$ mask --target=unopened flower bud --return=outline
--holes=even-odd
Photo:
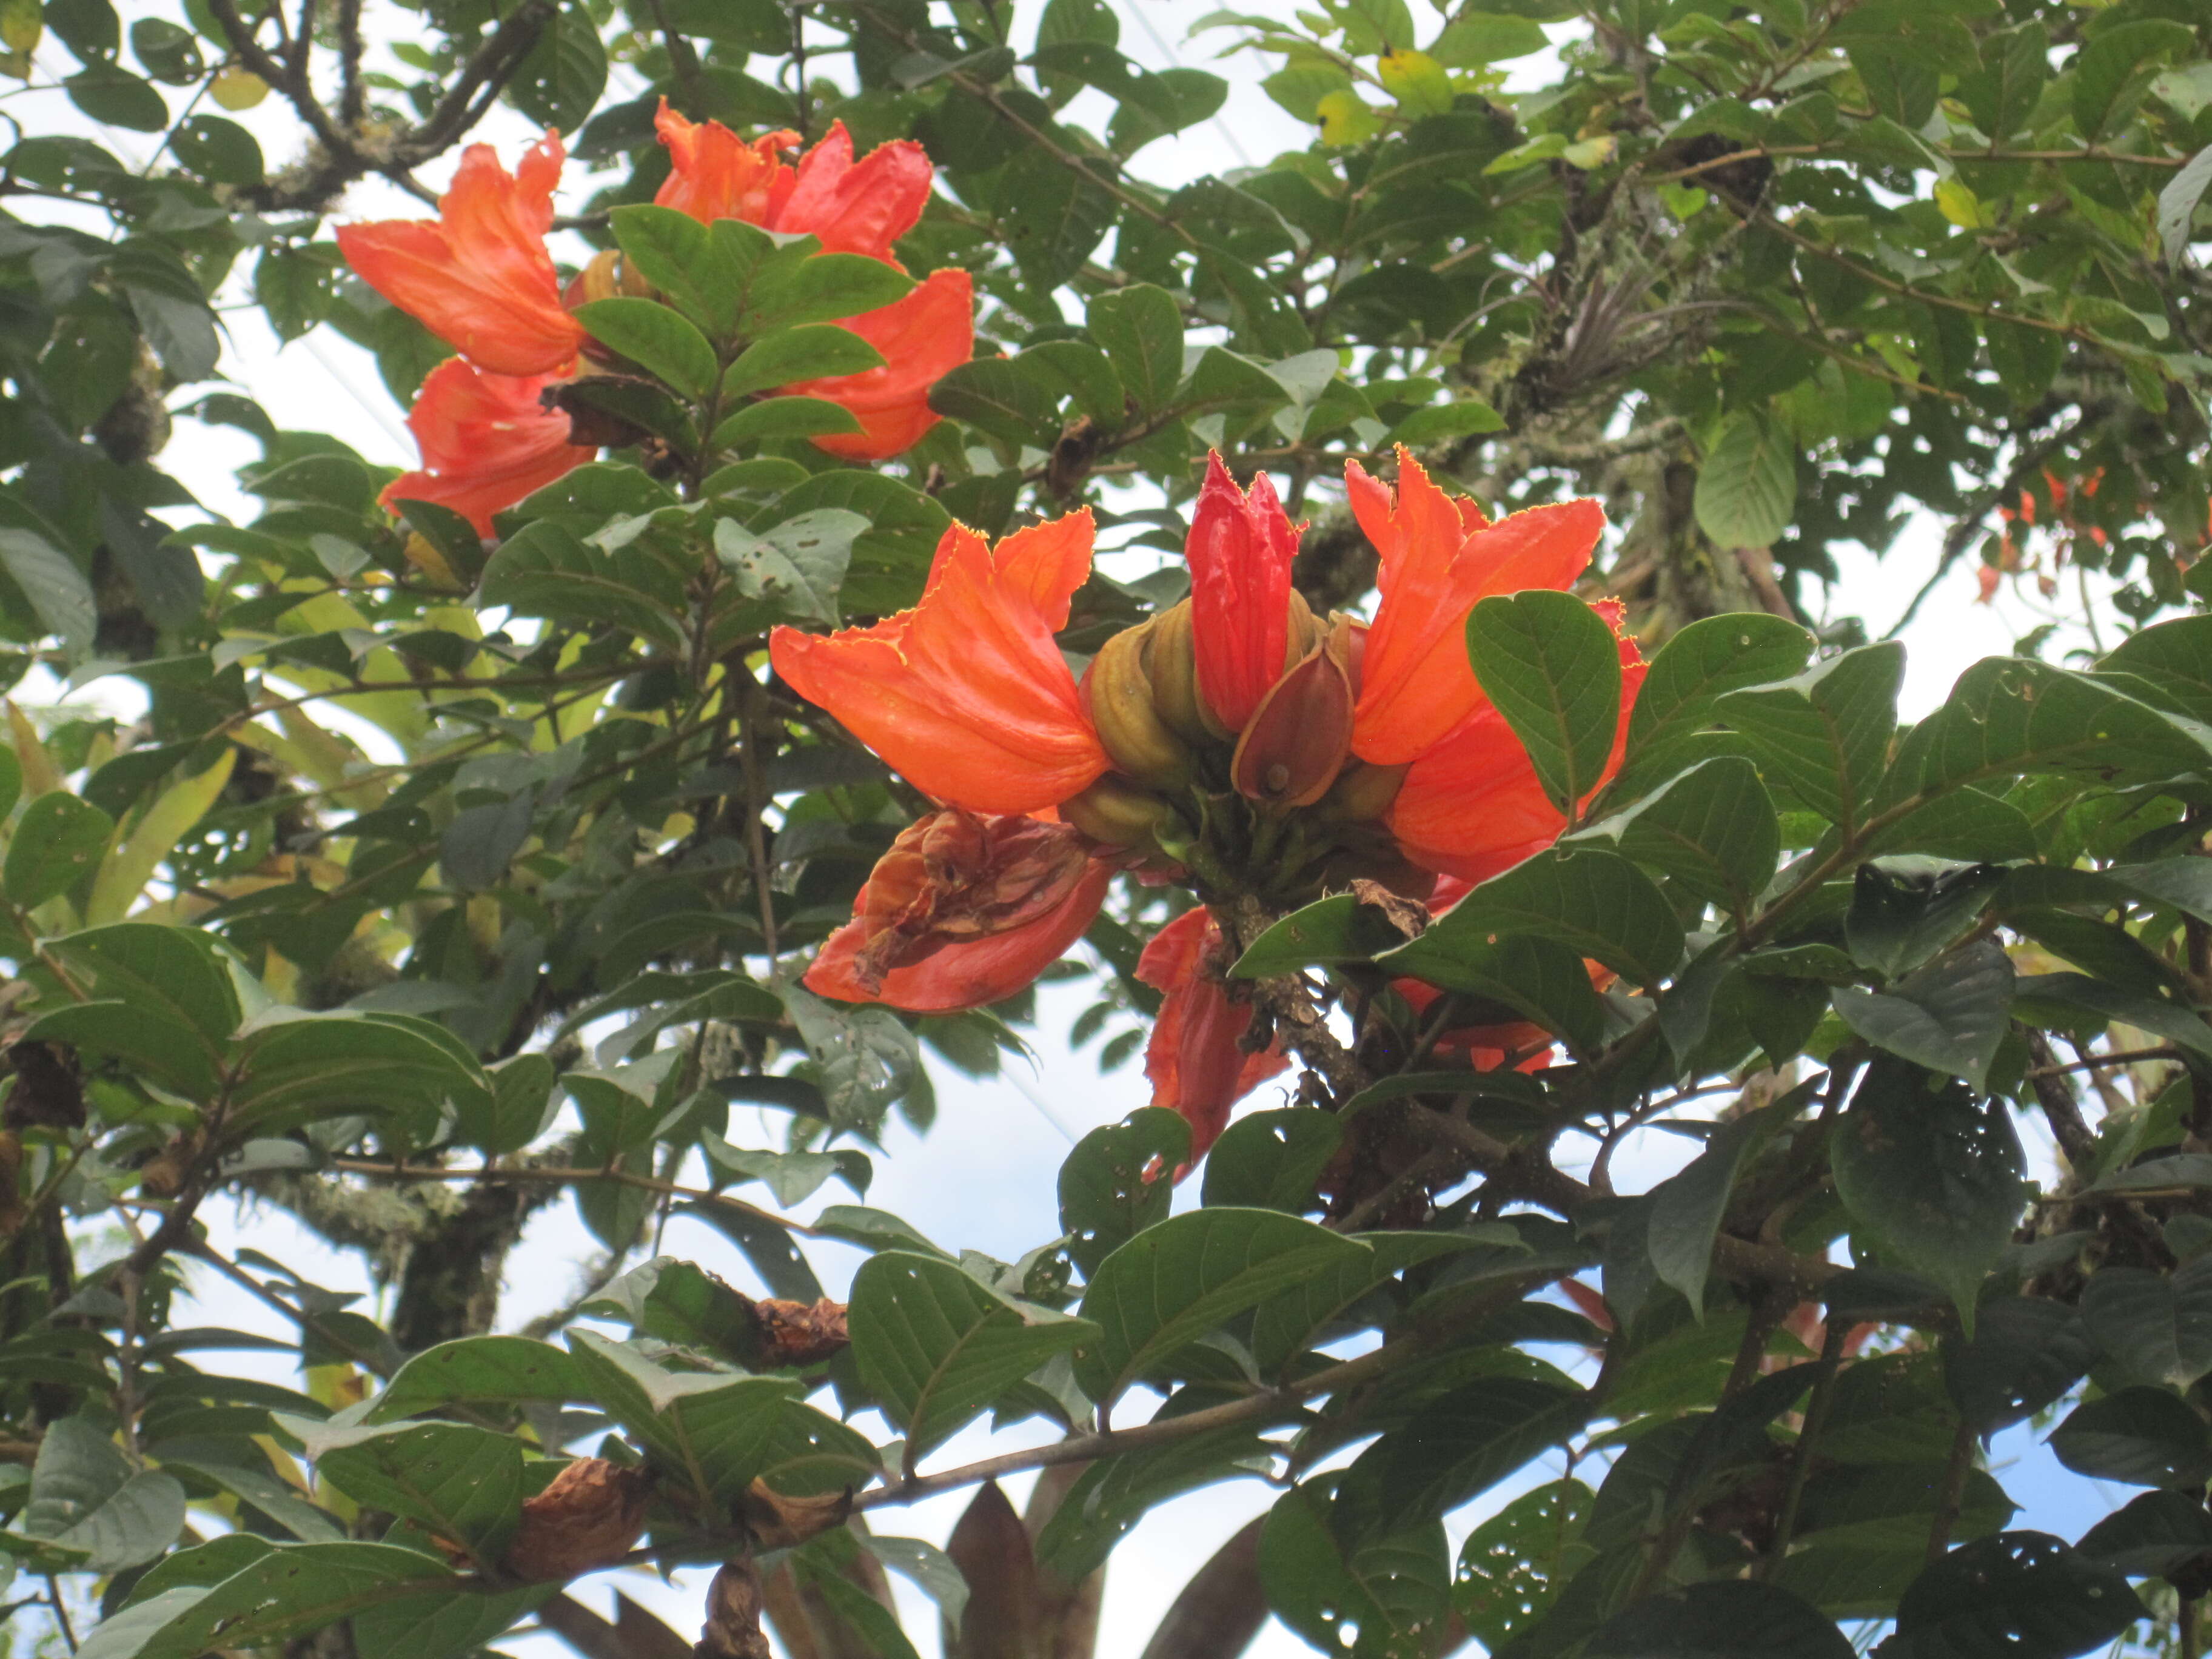
[[[1101,647],[1085,674],[1080,689],[1095,731],[1118,772],[1136,782],[1173,792],[1187,787],[1194,779],[1193,756],[1188,746],[1164,721],[1156,706],[1153,688],[1145,667],[1145,648],[1157,623],[1151,622],[1114,635]]]
[[[1350,624],[1340,623],[1326,639],[1268,690],[1243,730],[1232,760],[1231,779],[1239,793],[1266,806],[1280,810],[1310,805],[1328,793],[1349,755],[1356,694],[1346,663],[1352,641]]]
[[[1094,841],[1113,847],[1133,848],[1156,844],[1158,835],[1173,823],[1173,810],[1159,796],[1109,774],[1059,807],[1060,817]]]

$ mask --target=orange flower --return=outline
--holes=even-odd
[[[1484,701],[1447,736],[1413,761],[1385,821],[1407,856],[1419,866],[1473,882],[1485,880],[1552,844],[1566,828],[1566,820],[1545,794],[1524,749],[1495,707]],[[1620,635],[1620,606],[1602,603],[1595,607],[1615,629],[1622,667],[1621,705],[1614,744],[1597,788],[1616,772],[1624,753],[1628,719],[1647,668],[1633,641]]]
[[[1022,814],[1053,806],[1079,792],[1107,769],[1108,759],[1079,702],[1076,684],[1053,637],[1066,623],[1070,599],[1090,572],[1093,525],[1088,510],[1014,533],[992,550],[981,535],[956,523],[941,540],[918,605],[873,625],[820,636],[779,627],[770,639],[775,671],[802,696],[829,711],[926,794],[973,812]]]
[[[885,359],[884,366],[849,375],[798,383],[781,388],[787,394],[825,398],[844,406],[861,422],[861,433],[820,435],[812,441],[823,451],[849,459],[877,461],[899,454],[920,440],[940,418],[928,405],[927,392],[938,380],[974,355],[973,287],[967,271],[942,268],[893,305],[842,321],[845,327],[874,345]]]
[[[799,136],[787,130],[745,143],[717,121],[695,125],[662,100],[655,126],[672,158],[672,170],[653,199],[708,223],[718,218],[738,218],[781,234],[813,234],[825,252],[857,253],[891,263],[890,246],[918,222],[931,191],[934,169],[921,144],[903,139],[880,145],[856,164],[851,137],[841,121],[793,168],[778,160],[780,150],[796,145]]]
[[[440,221],[392,221],[340,226],[336,233],[341,252],[363,280],[483,369],[513,377],[545,374],[563,369],[574,359],[586,335],[562,305],[559,279],[544,240],[552,221],[552,196],[565,156],[559,137],[551,131],[525,154],[515,175],[508,174],[489,144],[469,145],[440,207]]]
[[[1138,979],[1165,994],[1146,1046],[1146,1073],[1153,1088],[1152,1105],[1179,1113],[1191,1127],[1191,1162],[1201,1158],[1219,1136],[1237,1101],[1288,1066],[1277,1042],[1261,1052],[1247,1053],[1241,1042],[1251,1021],[1251,1004],[1231,1000],[1224,982],[1224,939],[1209,911],[1200,905],[1188,911],[1161,929],[1141,953],[1136,972]]]
[[[1249,493],[1239,490],[1218,453],[1210,452],[1206,476],[1200,494],[1185,550],[1192,586],[1192,626],[1199,690],[1210,712],[1230,733],[1241,731],[1269,690],[1284,675],[1288,642],[1291,565],[1298,540],[1266,473],[1256,474]]]
[[[1414,761],[1486,703],[1470,665],[1465,634],[1468,615],[1481,598],[1534,588],[1566,589],[1588,565],[1605,520],[1599,504],[1588,499],[1525,509],[1492,525],[1473,501],[1448,497],[1401,447],[1398,496],[1352,462],[1346,468],[1347,489],[1355,516],[1381,557],[1376,619],[1367,633],[1352,751],[1372,764],[1395,765]]]
[[[538,395],[552,377],[515,377],[483,373],[459,358],[441,362],[426,379],[407,417],[424,465],[392,481],[379,497],[387,508],[410,499],[444,505],[467,519],[482,536],[492,535],[492,516],[596,456],[595,448],[571,444],[568,417],[542,408]]]
[[[1070,826],[1019,817],[981,817],[956,810],[927,814],[904,830],[877,866],[855,901],[854,918],[828,940],[805,976],[805,986],[820,994],[850,1001],[881,1001],[916,1012],[951,1012],[997,1002],[1025,987],[1079,939],[1099,908],[1115,866],[1092,856],[1089,843]]]

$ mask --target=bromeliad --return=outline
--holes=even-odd
[[[917,606],[873,625],[823,636],[779,628],[770,643],[775,670],[939,805],[885,856],[806,978],[823,994],[933,1012],[982,1006],[1022,989],[1081,934],[1116,869],[1191,889],[1206,904],[1162,930],[1137,971],[1167,995],[1146,1057],[1158,1101],[1189,1118],[1201,1152],[1238,1098],[1282,1064],[1226,969],[1230,951],[1216,918],[1247,899],[1275,914],[1362,879],[1425,902],[1438,885],[1483,880],[1550,844],[1567,826],[1518,740],[1478,684],[1464,645],[1468,615],[1480,598],[1534,587],[1565,589],[1588,564],[1605,520],[1591,501],[1533,507],[1491,523],[1473,502],[1448,495],[1401,450],[1396,492],[1352,465],[1346,480],[1355,515],[1382,557],[1375,620],[1314,617],[1290,580],[1297,535],[1263,474],[1243,490],[1212,457],[1186,544],[1191,597],[1103,643],[1079,682],[1054,640],[1091,566],[1092,525],[1087,511],[1015,533],[994,548],[962,526],[946,532]],[[1613,765],[1644,668],[1632,642],[1620,638],[1624,689]],[[1514,1043],[1464,1043],[1470,1060],[1501,1063]],[[1618,608],[1598,606],[1619,637]]]

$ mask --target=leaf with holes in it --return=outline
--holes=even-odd
[[[908,1252],[887,1250],[865,1261],[854,1279],[849,1315],[855,1359],[862,1379],[908,1437],[909,1462],[926,1455],[1049,1358],[1100,1336],[1096,1324],[1001,1297],[953,1263]]]
[[[2037,1531],[2000,1533],[1962,1546],[1933,1564],[1916,1579],[1897,1606],[1896,1632],[1884,1646],[1885,1659],[1956,1659],[1956,1656],[2003,1654],[2009,1659],[2071,1659],[2114,1639],[2146,1611],[2122,1574],[2093,1561],[2057,1538]]]
[[[869,521],[859,514],[839,508],[820,508],[801,513],[755,534],[727,518],[714,525],[714,541],[717,557],[734,577],[744,597],[770,605],[787,619],[835,624],[840,618],[836,596],[849,566],[854,541],[870,529]]]
[[[1836,1190],[1856,1224],[1868,1228],[1907,1267],[1932,1277],[1949,1292],[1971,1336],[1976,1297],[1983,1279],[2002,1255],[2026,1197],[2021,1148],[2002,1103],[1978,1104],[1966,1086],[1947,1080],[1931,1090],[1929,1074],[1904,1061],[1881,1056],[1869,1067],[1830,1141]]]
[[[1574,1574],[1595,1554],[1581,1535],[1594,1494],[1583,1482],[1570,1478],[1550,1482],[1522,1495],[1470,1531],[1462,1547],[1455,1582],[1455,1603],[1470,1633],[1493,1651],[1540,1621]]]
[[[2027,1418],[2056,1402],[2082,1377],[2096,1358],[2096,1347],[2076,1309],[2048,1299],[2015,1296],[1990,1301],[1980,1308],[1972,1337],[1947,1336],[1942,1348],[1946,1388],[1954,1405],[1978,1432],[1987,1433]]]
[[[1443,1523],[1433,1520],[1346,1549],[1330,1528],[1327,1491],[1334,1483],[1326,1476],[1293,1488],[1273,1504],[1260,1538],[1257,1563],[1261,1580],[1275,1614],[1318,1650],[1354,1659],[1429,1659],[1450,1610],[1450,1565]]]
[[[1166,1218],[1173,1199],[1173,1172],[1189,1158],[1189,1123],[1176,1112],[1146,1106],[1119,1124],[1103,1126],[1087,1133],[1063,1163],[1058,1176],[1059,1216],[1062,1230],[1070,1237],[1068,1253],[1086,1274],[1095,1272],[1104,1259],[1132,1237]]]

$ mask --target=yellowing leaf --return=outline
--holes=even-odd
[[[204,817],[226,784],[236,760],[236,750],[227,746],[218,760],[201,773],[179,781],[161,793],[127,836],[114,848],[98,870],[86,911],[86,924],[95,927],[121,920],[165,859],[168,858],[186,834]]]
[[[1317,103],[1322,143],[1332,145],[1349,145],[1363,143],[1375,137],[1381,128],[1375,111],[1351,91],[1338,91],[1325,95]]]
[[[13,744],[23,773],[23,799],[32,800],[64,787],[62,774],[50,757],[31,721],[9,699],[5,705]]]
[[[1986,222],[1977,194],[1961,179],[1954,176],[1937,181],[1933,197],[1942,216],[1953,224],[1965,229],[1982,228]]]
[[[253,73],[233,67],[225,69],[214,76],[209,86],[210,94],[216,103],[226,111],[239,112],[253,107],[265,98],[269,90],[267,83]]]
[[[1378,59],[1378,76],[1384,88],[1408,116],[1416,118],[1449,112],[1452,103],[1452,88],[1448,72],[1433,57],[1411,49],[1384,52]]]
[[[1618,139],[1610,134],[1569,143],[1560,153],[1561,159],[1579,170],[1591,170],[1611,160],[1618,147]]]
[[[11,52],[27,53],[35,49],[40,42],[43,31],[42,9],[38,0],[0,0],[0,45],[4,45]]]
[[[420,533],[410,533],[404,544],[403,552],[408,562],[422,571],[438,586],[452,591],[462,591],[468,586],[459,577],[436,547]]]

